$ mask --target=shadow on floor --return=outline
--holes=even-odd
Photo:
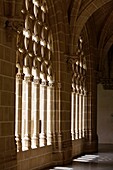
[[[59,170],[113,170],[113,145],[111,144],[99,144],[98,146],[99,150],[98,148],[98,153],[91,154],[87,154],[82,156],[75,159],[73,159],[72,163],[69,165],[63,166],[61,167],[59,166],[48,169],[49,170],[56,170],[54,169]]]

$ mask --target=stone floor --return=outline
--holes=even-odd
[[[82,156],[76,159],[73,159],[73,160],[72,164],[62,167],[58,166],[50,169],[48,170],[113,170],[113,145],[99,145],[99,152],[95,154],[90,154]]]

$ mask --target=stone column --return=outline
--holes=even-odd
[[[58,107],[58,109],[56,115],[56,126],[57,132],[56,130],[57,136],[58,148],[60,152],[62,149],[62,133],[61,118],[61,92],[62,86],[61,82],[58,82],[57,87],[56,94],[57,92],[57,102],[56,100]]]
[[[40,85],[40,116],[41,126],[40,141],[40,147],[48,145],[47,144],[47,136],[46,132],[47,124],[47,82],[45,81],[46,82],[42,82]]]
[[[53,138],[52,143],[54,150],[56,146],[56,118],[55,105],[55,92],[56,94],[55,87],[55,82],[54,85],[52,87],[52,106],[51,104],[52,113],[51,117],[52,123],[51,121],[52,125],[52,130]]]
[[[83,76],[83,138],[87,139],[87,122],[88,124],[87,118],[87,113],[88,115],[87,111],[88,113],[87,104],[87,84],[86,80],[87,70],[86,57],[87,56],[83,55],[83,68],[82,72]]]
[[[76,117],[75,115],[76,119],[74,120],[76,120],[75,125],[75,138],[78,139],[79,137],[79,92],[78,81],[77,79],[76,88]]]
[[[88,124],[87,129],[87,143],[86,148],[87,146],[86,150],[90,152],[96,152],[98,148],[98,143],[97,128],[97,109],[96,111],[97,107],[97,90],[96,77],[95,72],[93,68],[93,66],[92,64],[92,68],[88,68],[90,69],[89,72],[91,74],[87,76],[89,76],[88,79],[88,93],[87,97],[88,103],[88,112],[87,117],[88,121],[87,126]],[[93,63],[93,61],[91,62]]]
[[[81,102],[81,138],[83,138],[84,134],[84,100],[83,87],[83,75],[81,75],[81,84],[80,88]]]
[[[24,123],[24,133],[23,146],[23,150],[27,150],[31,148],[31,133],[30,135],[31,129],[31,88],[32,76],[25,76],[24,79],[25,89],[24,94],[25,92],[25,107],[24,105],[25,109],[25,120],[22,121],[26,121]]]
[[[84,137],[87,138],[87,110],[88,112],[87,107],[87,92],[88,91],[84,90],[83,102],[84,108],[83,106],[84,110],[83,112],[84,118],[84,122],[83,129]]]
[[[53,133],[54,123],[53,125],[54,117],[54,84],[53,83],[49,83],[49,86],[47,88],[47,145],[51,145],[53,141]]]
[[[84,116],[85,110],[85,101],[84,90],[83,93],[83,108],[82,121],[82,136],[84,139],[85,135],[85,114]]]
[[[17,73],[16,78],[16,108],[15,123],[16,121],[15,126],[15,138],[17,146],[17,152],[21,151],[22,150],[21,135],[22,117],[22,86],[23,74],[21,73]]]
[[[75,109],[76,103],[76,95],[74,91],[72,91],[71,96],[71,132],[72,140],[76,139],[75,138],[75,125],[76,127],[75,120],[76,122],[75,118],[75,114],[76,108]]]
[[[75,73],[76,70],[75,69],[76,67],[74,62],[70,63],[72,64],[72,69],[73,73],[72,78],[72,85],[71,100],[71,136],[72,140],[75,140],[76,136],[75,135],[76,127],[75,129],[76,125],[76,71]]]
[[[33,148],[37,148],[39,145],[39,130],[40,132],[39,125],[39,99],[40,95],[39,91],[40,92],[39,88],[40,84],[40,80],[38,79],[34,79],[32,85],[32,119],[31,117],[32,121],[32,139],[31,143],[32,141],[31,146]]]
[[[83,105],[82,107],[83,102],[82,98],[83,99],[82,93],[80,88],[79,90],[79,138],[82,138],[82,111]]]

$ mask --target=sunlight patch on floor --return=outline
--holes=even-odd
[[[54,169],[49,169],[52,170],[73,170],[73,168],[65,167],[54,167]]]
[[[95,160],[95,159],[99,157],[99,155],[86,155],[79,157],[75,159],[72,160],[75,162],[91,162]]]

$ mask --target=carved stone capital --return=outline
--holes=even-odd
[[[41,85],[43,86],[47,86],[48,85],[48,81],[44,80],[46,81],[42,81],[41,79]]]
[[[72,92],[75,93],[76,92],[76,88],[72,88]]]
[[[22,31],[24,26],[24,24],[23,20],[19,19],[20,20],[14,19],[3,19],[0,24],[2,27],[8,30],[12,30],[16,32],[18,31]],[[1,24],[2,22],[2,26]]]
[[[38,84],[37,85],[41,83],[41,80],[39,79],[33,79],[34,84]]]
[[[113,90],[113,79],[105,78],[101,78],[100,82],[101,82],[105,90]]]
[[[16,38],[17,36],[17,32],[21,32],[23,28],[23,20],[21,19],[8,18],[0,17],[0,28],[4,29],[6,32],[6,41],[11,42],[12,40],[12,38]]]
[[[83,92],[84,96],[87,96],[87,92],[84,88]]]
[[[81,75],[77,73],[76,80],[76,81],[80,81]]]
[[[83,86],[84,83],[84,76],[82,74],[80,77],[80,81]]]
[[[61,82],[58,82],[57,85],[58,89],[61,89],[62,85]]]
[[[33,76],[25,76],[24,79],[26,82],[32,82],[33,78]]]
[[[55,82],[48,82],[49,87],[54,87],[55,86]]]
[[[76,55],[72,55],[68,56],[67,54],[66,58],[66,62],[72,64],[76,63],[76,62],[78,59],[79,58],[78,55],[74,54]]]
[[[16,75],[16,79],[19,80],[23,80],[24,78],[24,74],[22,73],[17,73]]]

